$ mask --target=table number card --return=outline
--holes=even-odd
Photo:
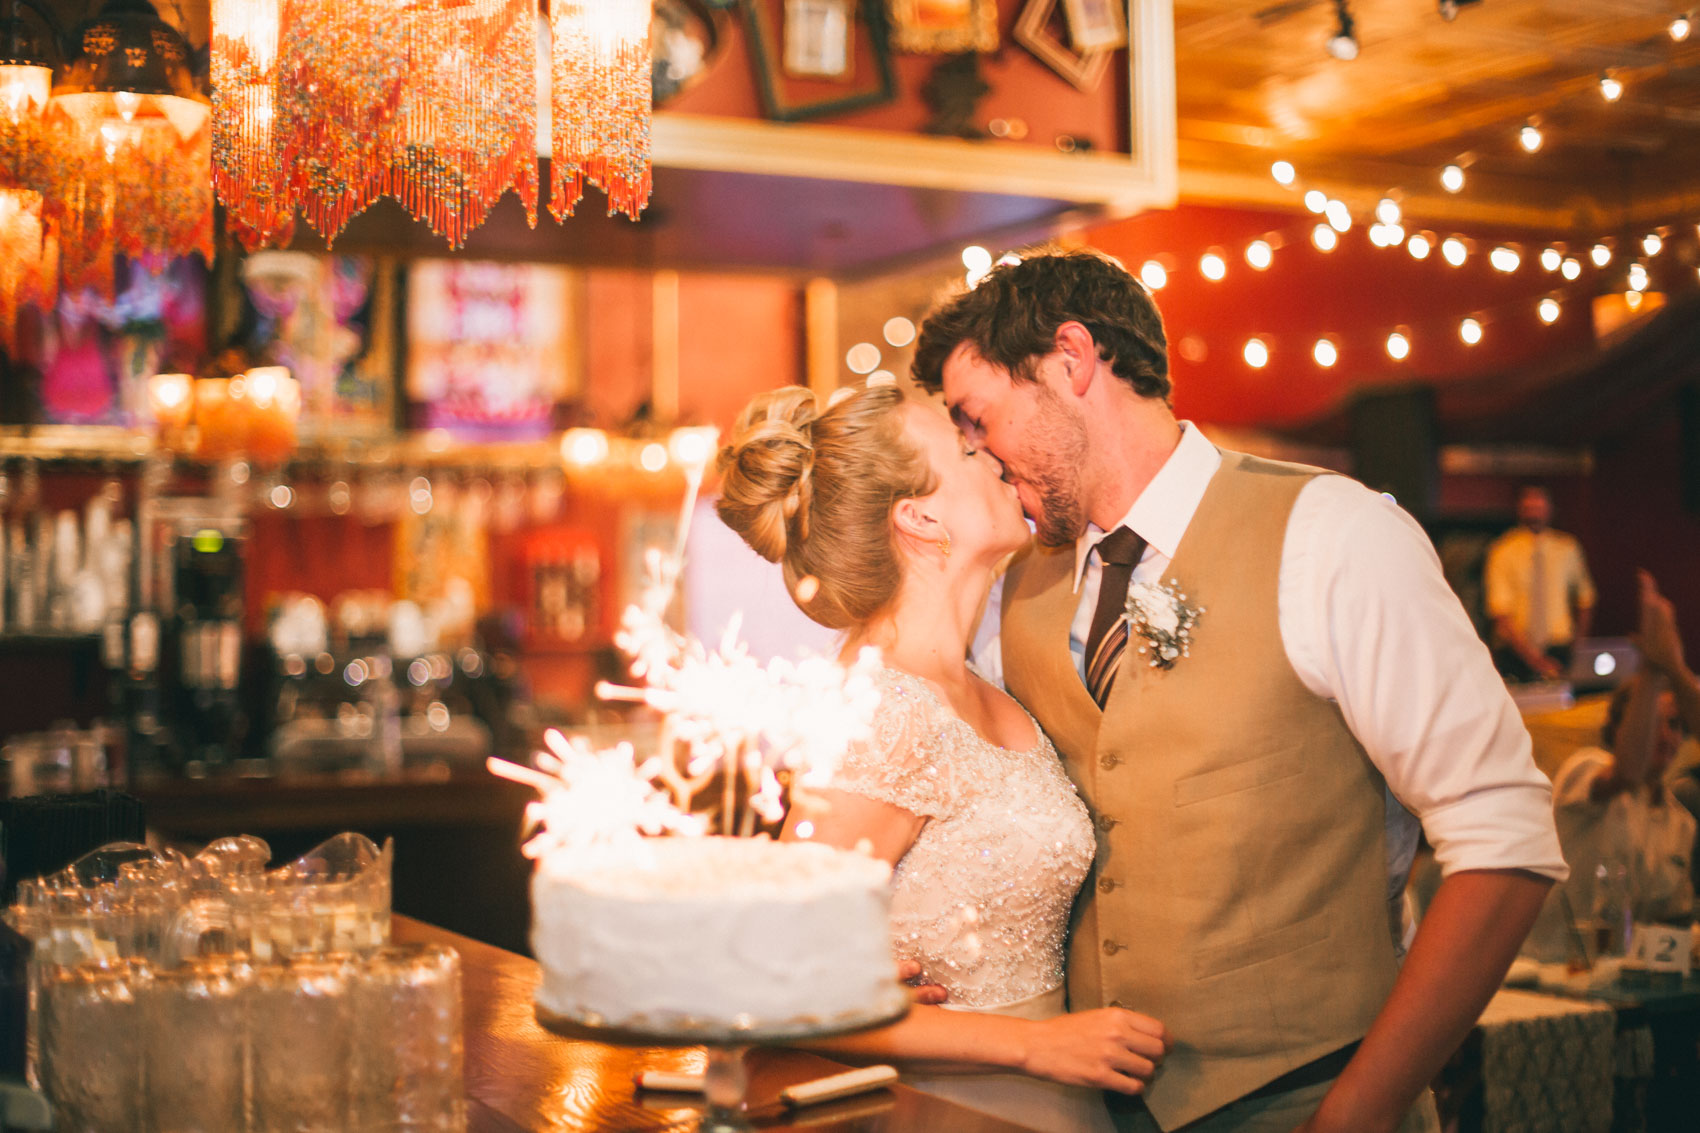
[[[1686,976],[1690,970],[1692,958],[1693,928],[1658,924],[1637,924],[1634,928],[1630,957],[1632,964],[1649,972],[1672,972]]]

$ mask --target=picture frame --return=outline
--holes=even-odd
[[[1020,44],[1072,85],[1083,91],[1097,90],[1108,70],[1114,54],[1114,49],[1079,51],[1064,43],[1052,34],[1049,25],[1058,5],[1063,0],[1029,0],[1013,27],[1013,36]]]
[[[1128,36],[1124,0],[1064,0],[1064,6],[1072,44],[1076,52],[1083,53],[1110,51],[1126,45]]]
[[[785,0],[783,32],[783,66],[786,74],[795,78],[822,78],[842,81],[849,77],[851,70],[855,24],[853,7],[855,0]]]
[[[889,0],[892,49],[906,53],[927,54],[953,54],[995,51],[999,45],[997,0]]]
[[[883,0],[853,0],[852,24],[846,37],[847,73],[839,81],[816,76],[800,77],[786,73],[782,18],[787,0],[743,0],[751,58],[765,115],[773,121],[794,122],[832,116],[891,102],[896,97],[897,83],[889,49]]]

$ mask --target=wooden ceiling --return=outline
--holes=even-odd
[[[1398,189],[1429,216],[1584,230],[1686,219],[1700,215],[1700,26],[1681,44],[1668,35],[1669,22],[1689,6],[1686,0],[1478,0],[1446,22],[1434,0],[1350,0],[1361,54],[1353,61],[1332,59],[1323,46],[1336,27],[1335,0],[1174,0],[1182,194],[1191,198],[1293,203],[1266,171],[1282,157],[1296,164],[1302,180],[1336,194],[1363,198]],[[1438,171],[1455,159],[1468,167],[1466,188],[1454,197],[1439,188]],[[1533,155],[1519,147],[1518,131],[1532,119],[1544,133],[1544,145]],[[1598,81],[1607,71],[1625,84],[1617,103],[1603,100]]]

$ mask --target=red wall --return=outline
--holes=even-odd
[[[1090,230],[1085,239],[1137,270],[1144,261],[1159,257],[1170,271],[1167,285],[1156,295],[1168,328],[1177,413],[1202,422],[1253,427],[1300,422],[1321,415],[1357,386],[1418,381],[1440,382],[1519,367],[1592,347],[1593,335],[1586,295],[1598,284],[1590,265],[1570,288],[1577,298],[1549,328],[1534,313],[1537,299],[1567,285],[1536,262],[1542,234],[1472,231],[1477,248],[1462,268],[1452,268],[1436,251],[1419,263],[1401,248],[1375,248],[1363,223],[1354,223],[1333,253],[1318,252],[1308,237],[1318,218],[1301,210],[1289,213],[1184,205]],[[1242,257],[1248,242],[1279,232],[1285,240],[1267,271],[1254,271]],[[1524,262],[1516,273],[1505,275],[1488,266],[1487,252],[1502,239],[1522,242]],[[1255,334],[1269,344],[1272,358],[1264,369],[1253,369],[1242,358],[1243,343]],[[1199,257],[1215,247],[1229,266],[1225,280],[1211,283],[1198,270]],[[1413,350],[1402,363],[1391,360],[1383,347],[1389,331],[1404,326]],[[1326,335],[1339,349],[1339,363],[1327,370],[1311,360],[1312,344]],[[1456,334],[1460,319],[1473,315],[1485,324],[1484,340],[1467,348]]]

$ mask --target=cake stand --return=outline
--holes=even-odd
[[[537,1020],[547,1031],[568,1038],[626,1047],[657,1047],[704,1046],[708,1054],[703,1087],[709,1107],[699,1128],[700,1133],[744,1133],[755,1128],[746,1117],[748,1080],[745,1055],[752,1046],[779,1046],[858,1033],[894,1023],[906,1015],[911,1001],[907,989],[895,984],[890,992],[866,1012],[770,1025],[756,1023],[746,1027],[730,1027],[683,1020],[671,1025],[613,1025],[599,1018],[575,1017],[552,1013],[538,1004],[535,1008]]]

